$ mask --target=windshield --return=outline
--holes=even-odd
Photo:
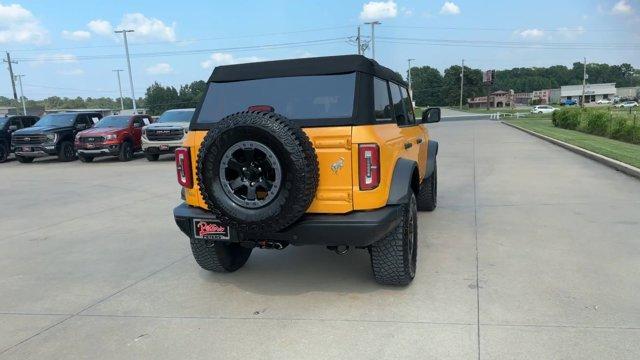
[[[34,126],[72,126],[75,120],[76,114],[49,114],[40,119]]]
[[[156,123],[179,122],[190,122],[194,112],[194,110],[173,110],[164,112],[156,122]]]
[[[126,128],[129,124],[130,116],[107,116],[98,122],[95,126],[95,128]]]
[[[273,111],[293,120],[312,119],[328,119],[347,118],[353,116],[353,109],[356,78],[355,72],[350,74],[274,78],[210,84],[197,121],[199,123],[209,123],[216,122],[226,116],[240,111],[244,111],[254,106],[270,106]]]

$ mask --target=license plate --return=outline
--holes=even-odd
[[[23,146],[22,149],[22,151],[26,152],[30,152],[31,151],[31,147],[29,147]]]
[[[159,149],[164,151],[165,150],[169,150],[169,146],[167,145],[161,145],[160,144]]]
[[[194,230],[195,238],[200,239],[223,240],[227,240],[230,238],[229,227],[222,225],[216,221],[211,221],[198,219],[194,219]]]
[[[86,144],[86,148],[88,149],[92,149],[96,146],[93,144]]]

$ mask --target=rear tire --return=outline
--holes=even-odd
[[[417,244],[418,240],[417,231],[417,208],[415,195],[411,193],[410,201],[406,204],[402,205],[402,214],[400,224],[382,239],[371,245],[370,250],[371,263],[374,277],[377,283],[388,285],[409,285],[415,276],[417,257]]]
[[[148,161],[156,161],[158,160],[160,155],[158,154],[151,154],[145,153],[145,156]]]
[[[118,157],[120,161],[124,162],[129,161],[133,159],[133,148],[131,143],[127,141],[126,141],[121,144],[119,155]]]
[[[33,157],[26,157],[17,155],[16,158],[20,163],[31,163],[35,160],[34,159]]]
[[[78,155],[78,157],[82,163],[83,162],[86,163],[93,162],[94,158],[93,156],[83,155]]]
[[[194,258],[200,267],[208,271],[226,273],[235,271],[242,267],[247,261],[253,249],[243,247],[236,243],[231,243],[216,241],[208,245],[206,240],[198,239],[191,239],[191,247]]]
[[[74,160],[75,160],[75,151],[73,143],[69,142],[70,141],[66,141],[62,143],[61,142],[58,152],[58,160],[64,162],[68,162]]]
[[[422,183],[420,186],[419,191],[417,198],[417,207],[419,211],[433,211],[437,206],[437,163],[436,161],[433,173],[426,179]]]
[[[6,161],[9,155],[9,151],[7,147],[3,144],[0,144],[0,163],[2,163]]]

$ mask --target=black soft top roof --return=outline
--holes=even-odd
[[[344,55],[340,56],[334,56],[292,59],[221,66],[214,69],[208,82],[226,82],[281,77],[338,74],[360,72],[369,74],[401,84],[406,85],[402,78],[395,72],[362,55]]]

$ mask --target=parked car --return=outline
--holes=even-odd
[[[616,107],[621,108],[634,108],[639,106],[637,101],[625,101],[616,105]]]
[[[190,122],[195,111],[192,107],[188,109],[175,109],[166,111],[152,124],[143,128],[142,135],[142,147],[148,161],[156,161],[161,154],[173,153],[178,148],[182,145],[185,135],[188,131]]]
[[[0,163],[5,162],[9,156],[14,150],[11,144],[11,134],[15,131],[32,126],[40,118],[36,116],[10,116],[6,117],[0,117]]]
[[[612,100],[606,99],[600,99],[596,101],[596,104],[612,104],[613,102]]]
[[[560,105],[563,106],[570,106],[577,105],[578,103],[576,99],[563,99],[565,100],[561,100]]]
[[[147,115],[113,115],[101,119],[93,128],[79,132],[75,138],[75,146],[79,159],[84,162],[91,162],[95,157],[110,156],[117,156],[120,161],[128,161],[133,159],[134,153],[142,150],[141,136],[143,127],[151,123],[151,117]]]
[[[254,248],[281,249],[288,245],[322,245],[342,254],[350,248],[368,250],[374,279],[382,284],[408,285],[415,277],[418,246],[417,210],[433,211],[437,204],[437,164],[438,143],[430,138],[425,124],[440,121],[440,108],[428,108],[420,119],[416,119],[406,83],[399,74],[361,55],[346,55],[221,66],[215,68],[207,86],[208,90],[192,122],[183,147],[175,151],[178,181],[183,188],[185,202],[173,210],[177,226],[189,237],[195,261],[204,269],[217,272],[233,272],[245,264]]]
[[[31,127],[12,132],[12,146],[14,147],[17,160],[22,163],[31,163],[36,157],[51,156],[57,156],[60,161],[70,161],[75,160],[76,154],[74,147],[74,139],[76,134],[80,131],[93,127],[96,122],[103,117],[100,113],[88,112],[69,112],[65,113],[58,113],[46,115],[40,119]]]
[[[537,105],[539,106],[534,106],[531,111],[531,113],[539,114],[543,114],[552,113],[557,109],[549,105]]]

